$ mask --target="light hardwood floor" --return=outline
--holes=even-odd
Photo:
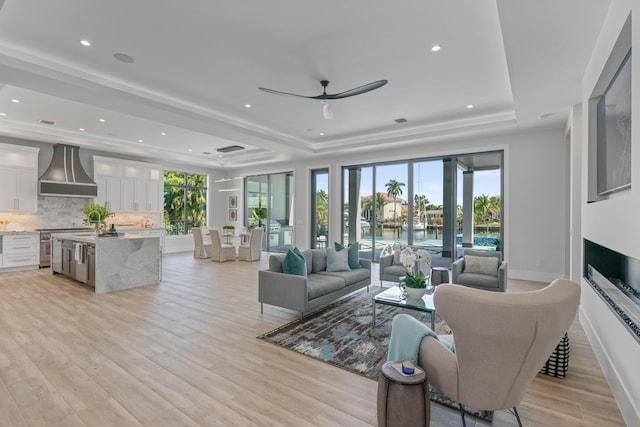
[[[220,264],[192,258],[190,253],[165,255],[162,284],[112,294],[96,295],[90,289],[46,270],[0,274],[0,426],[206,426],[213,425],[246,426],[376,426],[376,382],[265,342],[255,337],[297,317],[297,313],[266,305],[262,315],[257,300],[257,271],[267,266],[267,257],[253,263],[238,261]],[[571,350],[569,375],[563,380],[540,375],[535,379],[519,409],[525,426],[616,426],[625,425],[578,320],[570,330]],[[432,426],[461,426],[458,412],[433,404]],[[512,426],[517,424],[511,413],[497,412],[493,426]],[[535,289],[541,284],[513,281],[510,289]],[[487,425],[470,418],[467,425]],[[379,284],[374,263],[374,287]]]

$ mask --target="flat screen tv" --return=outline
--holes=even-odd
[[[604,195],[631,187],[631,52],[631,48],[626,55],[597,105],[597,195]]]

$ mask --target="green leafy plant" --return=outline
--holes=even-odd
[[[83,211],[85,218],[83,219],[83,223],[88,224],[96,224],[100,221],[100,224],[104,224],[106,219],[114,214],[110,212],[108,208],[106,203],[103,205],[96,204],[93,202],[89,202],[85,207]]]
[[[223,228],[221,229],[226,230],[235,230],[235,226],[231,225],[225,225],[221,227]]]
[[[403,280],[406,286],[410,288],[426,288],[426,284],[425,275],[422,271],[418,271],[415,275],[413,275],[407,272]]]

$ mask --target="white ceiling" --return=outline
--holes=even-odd
[[[580,102],[580,81],[610,2],[606,0],[397,0],[393,2],[362,0],[312,2],[296,0],[201,1],[61,0],[0,0],[0,114],[0,134],[48,142],[64,142],[108,152],[130,153],[163,160],[208,167],[229,166],[229,156],[219,158],[216,149],[237,143],[247,149],[233,154],[233,166],[241,167],[345,151],[369,150],[377,145],[426,143],[448,135],[501,132],[519,127],[557,126],[566,120],[570,106]],[[306,95],[320,95],[320,80],[330,80],[328,93],[337,93],[383,78],[390,83],[370,93],[330,102],[335,118],[325,121],[319,101],[268,94],[257,89],[261,87]],[[116,61],[114,53],[124,53],[135,59],[131,64]],[[436,43],[443,47],[437,54],[429,49]],[[91,47],[81,46],[80,39],[90,40]],[[55,125],[39,124],[40,120],[54,121]],[[397,118],[406,118],[406,123],[396,124]]]

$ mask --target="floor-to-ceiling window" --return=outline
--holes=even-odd
[[[489,250],[502,247],[502,169],[503,155],[500,151],[433,158],[418,159],[400,162],[350,166],[343,168],[343,243],[360,242],[361,255],[377,260],[384,247],[395,242],[423,247],[435,255],[451,259],[457,259],[462,247],[483,247]],[[480,224],[484,224],[484,230],[479,230]]]
[[[311,248],[326,247],[328,240],[329,218],[329,174],[328,169],[311,170],[311,194],[316,195],[312,198],[311,221]]]
[[[176,235],[189,234],[192,227],[200,227],[206,225],[207,200],[207,176],[203,175],[177,171],[172,171],[166,170],[164,173],[164,227],[167,235]]]
[[[247,209],[246,215],[247,227],[251,229],[258,226],[265,228],[265,238],[263,242],[263,249],[267,251],[285,251],[293,247],[294,230],[293,213],[294,178],[292,171],[283,173],[253,176],[246,177],[246,200],[245,205]]]

